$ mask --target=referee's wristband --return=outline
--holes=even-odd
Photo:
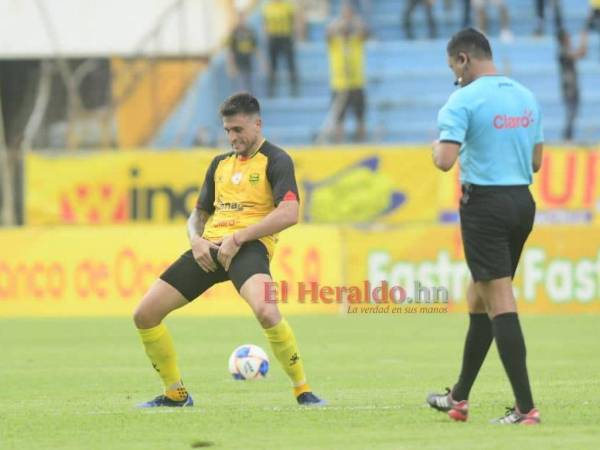
[[[237,240],[235,236],[235,233],[233,233],[232,236],[233,241],[236,246],[238,247],[242,246],[241,245]]]

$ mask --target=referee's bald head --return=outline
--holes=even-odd
[[[447,55],[455,59],[461,52],[470,56],[470,57],[482,60],[491,60],[493,56],[490,44],[488,40],[483,33],[473,28],[466,28],[453,35],[447,45]]]

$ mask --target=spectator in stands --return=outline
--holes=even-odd
[[[535,0],[535,7],[537,19],[536,27],[534,33],[535,35],[540,36],[544,35],[545,13],[545,5],[548,0]],[[552,0],[550,1],[556,1]]]
[[[294,36],[296,41],[305,41],[307,38],[307,34],[308,30],[307,25],[308,17],[320,8],[319,6],[315,6],[320,0],[291,0],[294,8]]]
[[[371,0],[350,0],[350,3],[356,13],[360,15],[369,28],[371,24],[371,17],[372,9]]]
[[[436,38],[437,34],[437,27],[433,12],[433,6],[436,0],[407,0],[406,7],[403,14],[403,27],[405,32],[406,38],[411,40],[415,38],[412,26],[412,15],[417,6],[420,5],[424,6],[426,10],[428,24],[429,36],[432,39]]]
[[[471,8],[472,10],[471,0],[463,0],[463,28],[466,28],[471,26]]]
[[[295,61],[294,46],[294,36],[296,24],[296,16],[294,4],[286,0],[268,0],[264,5],[262,10],[264,26],[268,41],[269,65],[268,90],[268,95],[273,97],[276,86],[276,80],[277,64],[280,57],[284,57],[287,62],[291,90],[291,94],[295,97],[298,93],[298,80]]]
[[[562,28],[561,9],[560,0],[535,0],[535,4],[537,19],[536,27],[533,33],[537,36],[542,36],[545,31],[545,16],[546,6],[549,2],[554,11],[555,17],[555,21],[557,28]]]
[[[482,32],[487,33],[488,31],[488,21],[487,8],[489,3],[493,3],[497,8],[500,14],[501,30],[500,37],[502,41],[507,42],[512,41],[514,37],[510,29],[510,19],[508,9],[504,1],[505,0],[472,0],[473,6],[477,14],[478,20],[478,25]]]
[[[462,6],[463,19],[462,20],[462,27],[465,28],[471,26],[471,0],[443,0],[443,16],[445,20],[447,27],[456,27],[453,10],[458,3],[460,8]]]
[[[335,140],[339,142],[343,137],[343,121],[348,110],[352,109],[356,118],[356,126],[355,141],[362,141],[365,137],[365,127],[364,118],[366,105],[364,88],[365,84],[365,53],[364,44],[368,36],[368,28],[360,16],[356,14],[350,3],[346,2],[342,5],[341,15],[329,24],[327,31],[330,71],[330,83],[332,91],[332,104],[331,113],[335,120]]]
[[[587,29],[590,31],[594,29],[600,33],[600,0],[590,0],[590,11],[587,23]]]
[[[557,27],[557,38],[559,45],[559,53],[558,58],[560,66],[560,70],[563,99],[566,109],[566,118],[565,127],[563,133],[563,139],[567,141],[572,141],[573,137],[574,123],[578,112],[579,104],[579,89],[576,62],[587,54],[587,32],[583,31],[581,35],[579,49],[573,50],[570,34],[563,27]]]
[[[256,33],[247,25],[245,14],[241,11],[238,16],[238,22],[236,26],[233,30],[229,40],[228,65],[228,73],[231,79],[236,80],[236,90],[240,90],[249,92],[253,92],[252,80],[253,64],[253,60],[257,50],[257,40]]]

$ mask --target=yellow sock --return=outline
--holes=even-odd
[[[161,378],[165,387],[165,391],[168,396],[174,400],[186,399],[187,393],[181,384],[181,375],[177,363],[177,359],[174,344],[171,336],[166,326],[162,323],[155,327],[147,329],[138,329],[143,344],[147,354],[153,366]]]
[[[271,346],[273,352],[292,382],[294,387],[294,395],[299,395],[303,392],[311,390],[306,383],[306,376],[304,370],[303,364],[293,332],[286,320],[282,319],[278,324],[265,330],[266,336]],[[300,389],[299,393],[295,392]]]
[[[306,383],[302,384],[302,385],[294,387],[293,392],[294,390],[294,396],[297,397],[303,393],[308,392],[312,392],[312,390],[308,384]]]

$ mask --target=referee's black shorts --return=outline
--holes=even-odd
[[[268,253],[266,248],[262,242],[257,240],[243,244],[238,252],[232,260],[228,272],[223,267],[217,260],[217,250],[210,250],[218,269],[214,272],[205,272],[198,264],[194,258],[191,249],[182,254],[159,278],[165,281],[179,291],[188,301],[192,301],[215,284],[230,280],[239,292],[244,283],[252,276],[256,274],[270,274]]]
[[[474,281],[487,281],[507,277],[514,277],[522,250],[533,226],[535,214],[535,203],[529,190],[528,186],[491,186],[463,185],[463,192],[460,204],[460,218],[463,243],[466,260]]]

